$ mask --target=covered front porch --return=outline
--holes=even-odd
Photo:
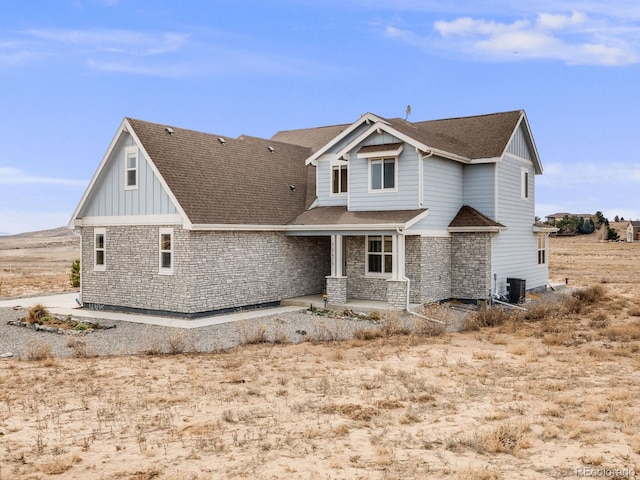
[[[407,274],[407,267],[419,262],[417,256],[414,260],[407,262],[406,241],[407,229],[427,214],[426,209],[394,211],[351,211],[343,207],[319,207],[306,211],[289,224],[286,234],[292,236],[321,236],[330,237],[331,272],[326,277],[326,288],[327,304],[336,307],[356,306],[356,302],[364,302],[362,306],[373,305],[380,310],[405,310],[411,307],[410,298],[418,298],[419,282],[412,282],[419,276]],[[324,306],[324,297],[319,305]]]

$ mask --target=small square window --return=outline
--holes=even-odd
[[[367,236],[367,273],[380,274],[391,274],[393,269],[393,256],[392,252],[393,244],[392,236]]]

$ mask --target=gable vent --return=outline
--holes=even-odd
[[[224,145],[226,142],[224,138],[220,137],[218,139],[219,143]]]
[[[172,135],[174,132],[174,130],[170,127],[165,127],[165,131],[170,135]]]
[[[268,150],[272,153],[276,152],[275,151],[274,147],[270,146],[269,145]]]

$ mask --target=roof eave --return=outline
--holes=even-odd
[[[488,232],[491,233],[495,233],[507,230],[507,227],[503,226],[462,226],[460,227],[448,227],[448,232],[453,233],[484,233]]]

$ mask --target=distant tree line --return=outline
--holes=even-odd
[[[565,215],[561,220],[553,220],[548,223],[558,229],[558,234],[571,235],[592,234],[596,229],[602,229],[603,233],[603,239],[615,241],[619,240],[619,235],[610,226],[609,220],[603,215],[601,211],[597,211],[591,218],[585,219],[582,217]],[[624,219],[620,220],[617,215],[613,221],[623,221]]]

